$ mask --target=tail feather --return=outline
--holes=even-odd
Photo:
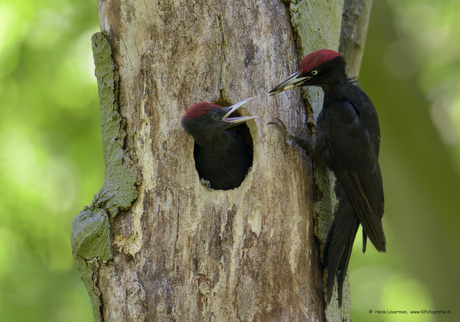
[[[333,222],[329,231],[323,255],[323,265],[328,268],[327,287],[327,301],[330,302],[336,278],[337,275],[339,307],[342,305],[342,299],[343,283],[346,275],[354,240],[359,226],[359,222],[349,201],[346,197],[346,193],[342,192],[339,196],[339,205],[337,210],[335,213]]]
[[[367,235],[364,230],[363,228],[362,233],[363,231],[363,237],[362,252],[365,253],[367,245]]]

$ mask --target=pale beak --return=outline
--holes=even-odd
[[[292,89],[293,88],[299,86],[304,82],[311,78],[311,77],[308,76],[300,77],[300,71],[298,71],[286,79],[281,83],[269,92],[271,97],[272,96],[283,91]]]
[[[222,121],[234,124],[242,123],[255,118],[258,116],[250,116],[234,117],[230,118],[229,116],[240,107],[247,102],[253,98],[249,98],[232,105],[234,106],[226,107],[230,110],[223,116]]]

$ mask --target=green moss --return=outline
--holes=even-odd
[[[296,1],[292,0],[290,4],[291,23],[297,36],[297,46],[299,61],[309,53],[325,48],[329,49],[338,50],[339,45],[342,20],[343,2],[334,0],[328,1]],[[317,226],[315,228],[315,232],[319,239],[325,242],[333,218],[333,214],[337,203],[333,188],[335,179],[333,173],[329,170],[321,166],[316,166],[314,173],[316,186],[322,196],[321,200],[315,203],[314,208],[318,216]],[[322,108],[323,100],[323,93],[321,89],[317,88],[305,88],[303,94],[304,99],[309,102],[309,109],[307,112],[309,116],[309,123],[315,130],[317,117]],[[327,305],[326,312],[326,318],[330,321],[339,321],[350,318],[350,304],[345,301],[344,305],[340,308],[336,305],[337,301],[332,300],[333,305]],[[349,285],[346,281],[344,284],[344,297],[346,298],[349,293]]]
[[[94,280],[93,266],[99,260],[108,260],[113,257],[112,253],[111,232],[109,217],[103,209],[85,207],[74,219],[72,226],[71,240],[73,256],[77,264],[82,279],[89,294],[93,310],[95,321],[101,321],[100,310],[101,302],[99,297],[94,288],[95,281]]]
[[[297,33],[297,43],[299,54],[302,58],[307,54],[320,49],[327,48],[337,50],[339,45],[342,19],[343,3],[340,1],[295,1],[295,3],[290,3],[291,22],[295,32]]]
[[[343,3],[339,1],[291,1],[290,6],[291,22],[294,30],[297,35],[297,44],[299,57],[299,61],[309,53],[325,48],[337,50],[339,45],[342,17]],[[315,183],[322,195],[322,199],[315,204],[315,210],[318,215],[318,221],[317,234],[321,240],[325,241],[329,227],[332,221],[334,209],[336,201],[333,189],[334,176],[330,171],[323,167],[317,166],[315,170]],[[304,98],[309,102],[310,108],[308,112],[310,125],[315,128],[318,115],[322,109],[323,99],[323,91],[319,88],[309,87],[304,89]]]
[[[82,258],[86,260],[91,260],[95,257],[104,260],[108,260],[112,258],[111,235],[110,221],[104,210],[100,209],[95,209],[93,210],[86,206],[73,221],[71,239],[74,255]]]
[[[109,216],[115,217],[121,209],[125,209],[131,206],[136,197],[136,191],[134,185],[137,177],[136,173],[131,173],[126,165],[123,165],[124,153],[117,139],[120,129],[121,118],[118,112],[118,91],[117,87],[118,77],[116,65],[113,60],[111,47],[105,33],[95,33],[92,38],[93,54],[96,68],[95,73],[97,78],[101,118],[103,149],[105,168],[104,184],[100,190],[95,196],[91,205],[83,209],[73,222],[71,239],[73,255],[91,300],[95,321],[101,321],[100,309],[102,305],[99,292],[96,286],[97,278],[94,273],[93,266],[99,267],[99,260],[107,261],[113,258],[112,249],[112,235]]]
[[[314,173],[315,177],[315,182],[317,187],[322,194],[321,200],[317,201],[314,206],[315,211],[318,216],[318,222],[316,228],[316,234],[322,241],[326,240],[328,233],[330,227],[333,219],[333,214],[335,210],[336,205],[336,201],[335,194],[333,187],[334,177],[333,173],[324,166],[317,166]]]
[[[88,292],[93,310],[94,321],[101,321],[101,314],[100,310],[101,306],[101,301],[98,295],[94,292],[93,271],[93,261],[97,261],[97,258],[92,261],[87,261],[82,258],[78,257],[74,259],[77,261],[77,266],[80,272],[82,280]]]
[[[119,209],[125,209],[130,207],[136,196],[134,186],[137,177],[135,173],[130,173],[127,167],[123,165],[124,153],[119,143],[116,139],[120,130],[120,124],[121,118],[118,112],[117,92],[118,90],[117,86],[118,74],[115,63],[113,61],[111,47],[109,41],[103,33],[97,33],[92,36],[93,48],[93,54],[96,68],[95,73],[97,78],[101,113],[101,118],[103,150],[105,165],[105,174],[103,186],[94,198],[93,203],[98,207],[107,209],[111,216],[115,217]]]

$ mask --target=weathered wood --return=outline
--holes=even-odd
[[[362,58],[364,51],[364,46],[369,22],[372,0],[345,0],[344,3],[342,24],[341,33],[339,52],[343,54],[347,63],[346,68],[347,75],[350,77],[358,77]]]
[[[266,123],[280,116],[297,135],[308,135],[308,125],[313,123],[323,101],[319,90],[307,91],[308,107],[297,89],[270,98],[267,92],[297,69],[300,55],[322,48],[338,49],[342,14],[341,1],[304,1],[286,4],[278,1],[208,0],[139,1],[135,0],[98,0],[101,30],[106,30],[119,77],[117,89],[118,111],[123,120],[117,140],[124,151],[120,158],[131,173],[139,173],[137,197],[131,208],[119,212],[111,219],[113,258],[105,261],[92,258],[93,281],[98,293],[100,321],[325,321],[325,310],[320,245],[333,208],[330,174],[322,168],[314,175],[311,161],[298,147],[288,154],[284,154],[282,136]],[[241,114],[259,116],[247,124],[252,138],[254,150],[253,166],[241,186],[229,191],[215,191],[200,184],[193,157],[193,141],[180,126],[180,118],[189,106],[199,101],[232,104],[249,97],[254,99],[240,108]],[[327,219],[317,217],[323,213],[329,213]],[[314,232],[322,224],[323,234]]]

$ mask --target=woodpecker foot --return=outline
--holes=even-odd
[[[286,153],[285,151],[286,154],[291,150],[292,146],[292,140],[294,139],[295,135],[290,132],[287,128],[282,120],[278,118],[276,118],[276,121],[269,122],[268,125],[275,125],[278,129],[283,135],[286,143],[288,144],[288,149]]]
[[[210,189],[211,189],[211,186],[210,181],[203,179],[205,178],[200,178],[200,183]]]

